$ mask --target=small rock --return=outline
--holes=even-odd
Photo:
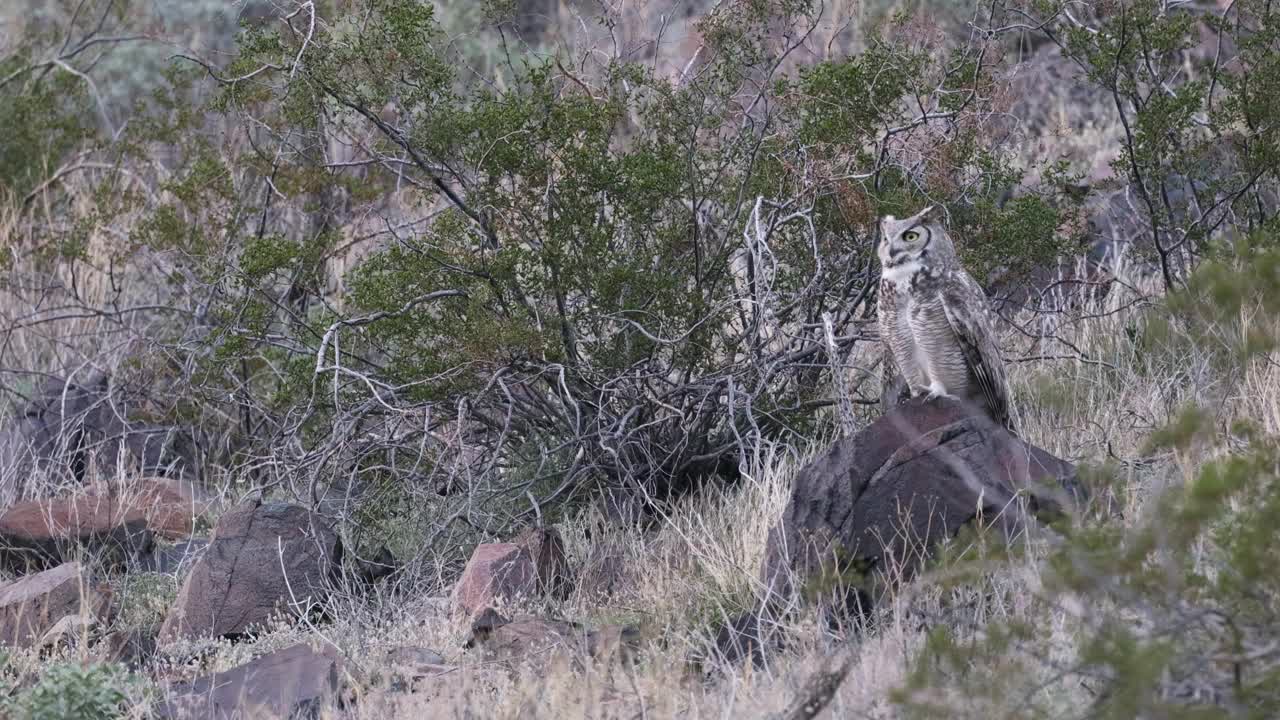
[[[508,602],[548,595],[564,598],[571,588],[567,559],[561,538],[554,529],[533,529],[522,534],[510,543],[489,543],[478,545],[473,552],[452,594],[455,611],[467,616],[474,616],[482,610],[504,601]]]
[[[298,615],[328,595],[329,581],[340,565],[342,547],[336,534],[321,517],[299,506],[280,503],[260,505],[249,503],[220,517],[210,543],[192,567],[160,632],[161,644],[184,638],[238,635],[266,621],[282,609]]]
[[[75,614],[64,616],[45,633],[40,642],[42,648],[53,648],[61,645],[76,646],[89,637],[96,625],[95,619],[92,615]]]
[[[176,543],[170,546],[156,545],[151,552],[143,556],[139,563],[138,569],[143,572],[163,573],[174,575],[179,575],[191,568],[209,544],[209,540],[195,539]]]
[[[104,611],[107,603],[104,596],[93,585],[79,563],[69,563],[52,569],[24,577],[0,587],[0,642],[9,646],[28,647],[42,640],[51,629],[66,616],[97,615]]]
[[[537,569],[531,556],[524,548],[513,543],[485,543],[476,547],[453,591],[452,600],[456,611],[467,616],[472,616],[502,600],[514,600],[521,597],[532,597],[537,590]]]
[[[164,719],[195,718],[202,720],[230,720],[234,718],[262,717],[279,718],[318,717],[323,709],[336,703],[342,686],[343,664],[336,652],[329,648],[317,653],[305,644],[299,644],[258,658],[242,666],[171,687],[168,697],[153,710],[153,716]]]

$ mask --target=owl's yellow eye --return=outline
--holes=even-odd
[[[914,242],[918,240],[920,236],[918,232],[914,231],[909,231],[903,234],[903,238],[908,242]]]

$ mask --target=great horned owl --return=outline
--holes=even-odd
[[[883,217],[878,254],[882,269],[878,305],[879,330],[885,349],[886,407],[899,401],[905,389],[913,396],[954,396],[983,408],[1000,424],[1011,429],[1008,386],[1004,366],[993,332],[990,307],[981,286],[961,267],[952,240],[939,222],[929,219],[932,207],[902,221],[890,216]]]

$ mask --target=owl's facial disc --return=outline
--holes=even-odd
[[[902,223],[899,227],[885,234],[885,239],[881,251],[881,259],[883,264],[889,267],[897,266],[923,258],[927,253],[933,234],[930,228],[924,225],[914,224],[903,227],[907,223]]]

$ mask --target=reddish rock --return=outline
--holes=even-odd
[[[15,572],[53,567],[68,559],[74,550],[81,548],[91,552],[108,551],[114,560],[124,562],[147,551],[154,541],[144,512],[138,512],[114,498],[85,494],[53,499],[21,502],[11,507],[0,516],[0,565]]]
[[[473,616],[501,600],[513,600],[523,597],[532,597],[537,589],[537,567],[527,550],[515,543],[485,543],[476,547],[453,591],[452,598],[455,611],[468,616]]]
[[[0,564],[17,571],[50,567],[68,559],[72,550],[80,548],[94,552],[105,549],[116,553],[125,562],[139,558],[151,548],[154,534],[176,539],[188,537],[192,533],[194,520],[208,511],[208,504],[177,481],[161,478],[147,478],[123,488],[95,487],[86,493],[18,503],[0,515]]]
[[[0,587],[0,642],[10,646],[27,647],[41,641],[58,622],[68,615],[86,615],[95,617],[105,608],[106,600],[96,588],[78,563],[69,563],[62,566],[24,577]]]
[[[534,529],[524,532],[510,543],[485,543],[476,547],[453,591],[452,600],[455,611],[470,617],[503,601],[513,601],[551,595],[561,598],[566,596],[571,587],[567,560],[561,538],[554,529]]]
[[[174,478],[151,477],[130,481],[125,487],[108,487],[104,484],[93,487],[92,495],[111,497],[123,509],[127,517],[142,517],[147,521],[147,525],[156,535],[173,540],[186,539],[192,535],[196,520],[208,514],[212,507],[212,501],[191,483]]]
[[[166,719],[195,718],[202,720],[230,720],[234,718],[278,718],[317,717],[338,701],[343,681],[343,662],[331,647],[318,652],[303,643],[257,658],[242,666],[171,687],[167,698],[152,710],[154,717]]]
[[[239,635],[282,611],[301,615],[327,596],[329,583],[341,560],[342,547],[336,534],[321,517],[299,506],[278,503],[266,505],[247,504],[220,517],[211,541],[193,565],[160,632],[162,644],[182,638]]]

